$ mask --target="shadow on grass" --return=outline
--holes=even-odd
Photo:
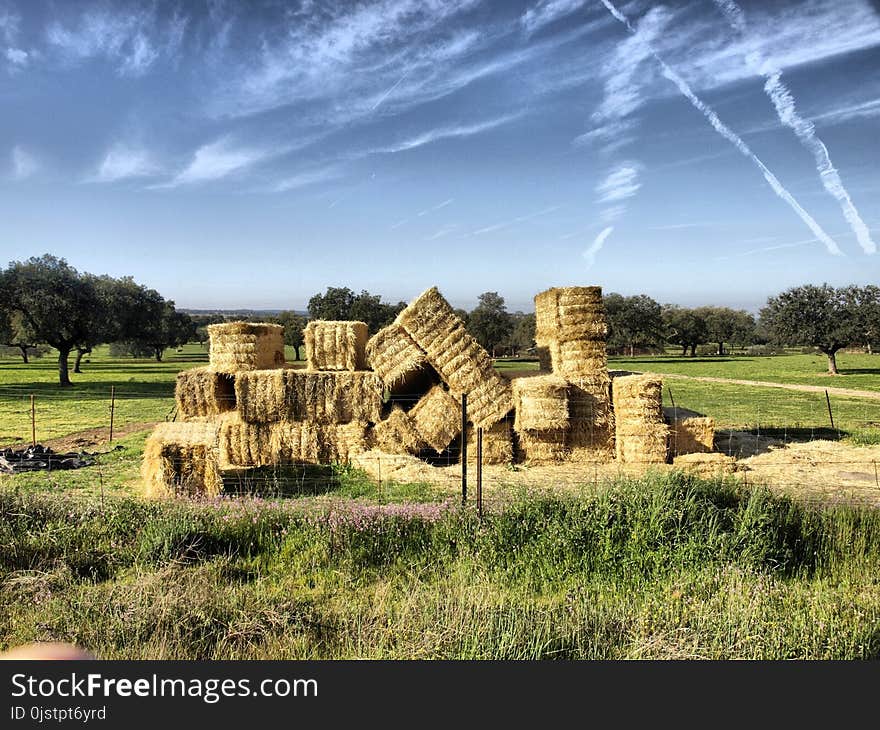
[[[313,496],[330,493],[339,490],[343,483],[338,469],[331,465],[288,465],[231,470],[223,474],[223,487],[225,493],[243,496],[282,498]]]
[[[62,387],[56,383],[33,381],[4,385],[0,384],[0,398],[27,397],[32,393],[52,398],[65,397],[82,400],[109,400],[111,391],[114,386],[117,400],[136,398],[173,398],[175,388],[175,381],[140,382],[132,380],[109,380],[97,382],[79,382],[74,380],[70,387]]]
[[[880,368],[839,368],[839,374],[844,376],[849,375],[880,375]]]
[[[632,358],[624,356],[613,356],[608,359],[612,362],[619,361],[624,361],[628,363],[642,363],[646,364],[669,363],[701,364],[710,363],[719,363],[736,362],[741,363],[754,361],[756,358],[746,357],[738,357],[734,358],[728,357],[690,357],[674,356],[652,357],[636,357]]]

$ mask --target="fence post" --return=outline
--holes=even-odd
[[[32,446],[36,446],[36,437],[35,414],[35,394],[32,393],[30,396],[31,416],[32,436]]]
[[[675,403],[672,391],[671,392],[671,387],[670,387],[667,382],[667,389],[670,399],[672,408],[674,409],[675,407]]]
[[[825,394],[828,411],[829,416],[832,430],[835,428],[832,410],[830,400],[829,394],[827,389],[825,389]]]
[[[483,428],[477,428],[476,433],[476,459],[477,499],[478,518],[482,521],[483,517],[482,477],[483,441]]]
[[[467,495],[467,394],[463,393],[461,399],[461,460],[462,468],[461,477],[462,499],[462,505],[466,505]]]
[[[113,439],[114,422],[115,408],[115,385],[111,385],[110,415],[109,438],[109,442],[112,443]]]

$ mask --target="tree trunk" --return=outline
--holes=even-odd
[[[77,354],[75,360],[74,373],[81,374],[81,363],[83,355],[91,352],[91,348],[77,348]]]
[[[20,349],[24,365],[29,363],[28,353],[27,351],[29,346],[25,345],[18,345],[19,350]]]
[[[871,355],[872,353],[873,355],[872,346],[870,342],[869,342],[867,345],[867,354]]]
[[[693,343],[690,347],[690,357],[695,357],[696,355],[696,349],[697,345]]]
[[[160,347],[156,347],[155,350],[155,358],[156,362],[162,362],[162,357],[164,350],[164,348]]]
[[[683,345],[682,357],[686,357],[687,355],[688,345],[684,344],[686,345]]]
[[[836,351],[832,351],[830,352],[826,352],[828,359],[828,368],[829,374],[835,375],[839,374],[836,361]]]
[[[629,350],[629,354],[630,358],[634,357],[634,345],[632,344],[630,344]]]
[[[723,357],[724,353],[724,343],[719,341],[718,346],[718,355]]]
[[[58,366],[59,374],[59,382],[61,387],[71,386],[72,384],[69,377],[68,360],[71,348],[72,347],[67,347],[59,348]]]

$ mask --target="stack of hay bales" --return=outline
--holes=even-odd
[[[669,441],[669,451],[673,457],[681,455],[697,453],[709,453],[713,451],[714,447],[715,423],[714,419],[691,410],[675,407],[663,408],[664,421],[670,426]]]
[[[569,435],[570,427],[568,385],[564,379],[557,375],[543,375],[545,376],[515,378],[512,382],[515,412],[514,429],[517,435],[520,455],[524,461],[535,464],[545,464],[564,460],[569,454]]]
[[[658,464],[667,462],[667,442],[669,429],[664,421],[662,407],[662,381],[660,377],[652,374],[643,374],[615,378],[612,385],[616,425],[615,438],[617,460],[624,463]]]
[[[368,336],[368,327],[363,321],[332,321],[318,320],[309,322],[305,328],[304,333],[308,369],[320,371],[357,371],[366,369],[365,349]]]
[[[175,399],[178,412],[182,420],[205,417],[213,417],[236,408],[234,375],[227,373],[218,372],[209,367],[190,369],[179,373],[176,380]]]
[[[595,287],[558,287],[539,293],[535,298],[536,322],[536,341],[540,352],[548,353],[552,372],[568,383],[568,402],[569,418],[566,457],[575,461],[606,461],[611,458],[614,424],[605,344],[607,326],[601,288]]]

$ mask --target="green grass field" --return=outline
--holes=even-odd
[[[0,649],[35,640],[64,640],[86,647],[104,658],[261,659],[317,658],[584,659],[653,658],[880,659],[880,511],[849,507],[815,508],[755,490],[672,475],[618,482],[579,499],[530,498],[479,521],[472,510],[403,504],[389,510],[360,502],[302,510],[303,501],[223,500],[214,503],[152,502],[109,495],[105,499],[0,491]]]

